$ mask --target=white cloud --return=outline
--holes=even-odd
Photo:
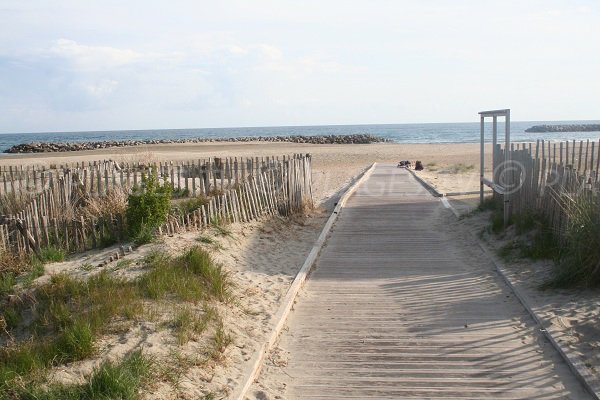
[[[80,44],[73,40],[65,39],[60,39],[55,41],[49,50],[50,53],[69,60],[78,66],[87,69],[91,69],[112,68],[134,63],[140,60],[144,57],[142,54],[129,49],[123,49],[107,46],[93,46]]]
[[[118,85],[118,81],[109,79],[104,79],[97,82],[84,84],[82,85],[85,90],[91,95],[95,97],[100,98],[107,96],[114,92]]]

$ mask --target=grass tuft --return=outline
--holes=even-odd
[[[83,396],[91,399],[134,399],[138,397],[138,390],[145,378],[149,376],[152,364],[151,360],[146,357],[138,350],[127,357],[121,362],[116,364],[110,363],[105,363],[94,373],[84,391],[85,395]]]
[[[223,324],[223,323],[220,319],[217,324],[213,338],[213,347],[211,353],[211,358],[217,361],[222,360],[223,354],[228,346],[233,342],[233,338],[230,334],[226,333]]]
[[[588,287],[600,287],[600,197],[590,193],[584,193],[575,197],[566,195],[562,197],[564,210],[567,215],[567,224],[564,235],[564,242],[561,248],[559,260],[556,264],[554,275],[543,287],[571,287],[575,286]]]
[[[172,258],[166,255],[154,253],[146,259],[146,265],[150,268],[149,272],[140,278],[139,285],[146,295],[154,300],[164,298],[168,295],[173,295],[177,298],[184,301],[198,301],[208,296],[225,302],[229,300],[231,284],[229,274],[218,264],[214,263],[209,254],[197,245],[190,249],[180,257]]]
[[[198,196],[193,198],[182,200],[174,202],[171,212],[177,215],[185,215],[200,208],[204,205],[204,206],[208,205],[209,201],[208,197],[202,196]]]
[[[196,240],[199,242],[207,244],[214,244],[215,242],[215,240],[209,236],[205,235],[200,235]]]
[[[33,389],[22,387],[13,391],[13,398],[37,400],[77,400],[81,399],[92,400],[106,400],[110,399],[129,400],[139,399],[139,391],[143,383],[149,378],[153,363],[149,358],[143,355],[141,351],[137,350],[127,356],[118,363],[106,362],[93,372],[85,385],[63,385],[53,384],[46,388],[37,387]]]
[[[224,236],[232,236],[232,234],[231,230],[227,229],[227,228],[220,224],[217,224],[212,227],[215,229],[217,235]]]
[[[148,225],[142,224],[138,231],[132,239],[133,243],[137,246],[140,246],[151,242],[154,238],[155,229]]]
[[[40,252],[42,262],[60,262],[65,260],[66,255],[64,250],[62,249],[51,246],[51,247],[42,248]]]
[[[194,339],[203,333],[206,329],[211,320],[216,320],[217,316],[211,307],[205,307],[202,313],[197,312],[187,305],[178,310],[173,320],[174,333],[178,344],[182,345]]]

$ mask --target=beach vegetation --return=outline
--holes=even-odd
[[[186,198],[190,196],[190,192],[189,189],[185,188],[175,188],[173,187],[171,191],[171,198],[174,199]]]
[[[66,255],[64,250],[60,248],[53,246],[51,246],[40,249],[40,262],[60,262],[65,260]]]
[[[119,316],[129,317],[138,313],[142,307],[132,285],[103,271],[85,281],[76,279],[65,274],[53,275],[48,283],[38,286],[28,299],[17,303],[6,305],[1,312],[2,318],[6,323],[9,335],[15,337],[10,332],[16,330],[30,332],[26,338],[8,345],[0,349],[0,370],[3,376],[9,378],[0,389],[0,393],[5,393],[15,380],[38,381],[43,371],[54,365],[83,359],[93,354],[98,336],[112,319]]]
[[[137,242],[141,242],[149,236],[147,232],[157,228],[158,226],[166,221],[170,207],[170,200],[171,187],[167,184],[160,185],[158,179],[156,169],[153,169],[149,175],[143,178],[141,187],[131,193],[128,197],[128,204],[126,210],[128,233],[131,238],[139,238]]]
[[[228,272],[224,270],[220,264],[215,263],[207,252],[198,246],[194,246],[181,256],[177,257],[172,257],[163,253],[153,252],[145,258],[145,264],[149,268],[149,272],[142,276],[139,281],[140,287],[148,297],[155,299],[165,298],[171,296],[184,301],[197,301],[208,298],[212,298],[226,302],[230,300],[231,280]]]
[[[600,287],[600,196],[585,193],[577,196],[562,195],[562,203],[567,216],[567,221],[561,242],[559,258],[555,265],[553,277],[543,286],[548,287],[571,287],[575,286],[586,287]]]
[[[201,195],[195,197],[174,202],[171,209],[171,213],[177,215],[186,215],[204,206],[208,205],[209,201],[207,197]]]
[[[30,203],[33,200],[35,196],[32,192],[16,190],[16,191],[7,193],[0,195],[0,215],[15,215],[23,211]]]
[[[212,244],[216,243],[215,239],[207,235],[203,235],[205,234],[198,236],[197,241],[206,244]]]
[[[217,324],[213,338],[213,345],[212,358],[216,360],[222,360],[222,355],[228,346],[232,343],[233,339],[232,336],[225,331],[223,323],[221,319]]]
[[[0,296],[9,294],[14,291],[14,287],[18,284],[25,286],[29,286],[31,282],[40,276],[44,274],[44,267],[42,261],[33,255],[29,255],[23,252],[9,252],[0,250]]]
[[[214,344],[210,351],[210,358],[216,357],[231,341],[215,308],[209,305],[211,301],[227,302],[231,300],[232,282],[228,273],[199,247],[194,246],[180,256],[174,257],[160,251],[151,252],[142,260],[148,271],[132,281],[117,277],[105,269],[83,281],[66,274],[53,274],[48,282],[37,285],[31,293],[20,301],[5,305],[0,311],[0,326],[4,332],[6,345],[0,349],[0,398],[70,398],[71,393],[100,398],[133,398],[115,380],[119,373],[130,374],[142,360],[128,361],[123,364],[106,364],[94,373],[87,386],[48,386],[45,382],[46,371],[54,366],[87,358],[96,353],[98,338],[109,331],[112,325],[145,317],[148,301],[157,300],[169,302],[185,301],[192,304],[181,306],[172,321],[173,331],[178,344],[183,344],[200,336],[210,326],[215,326]],[[3,291],[11,290],[15,277],[4,272],[0,284]],[[100,397],[104,393],[118,393],[113,397]],[[134,378],[128,375],[126,382]],[[134,372],[133,376],[143,376]]]
[[[128,202],[128,192],[126,188],[120,187],[114,187],[102,196],[98,196],[86,195],[81,207],[76,213],[87,218],[100,219],[102,218],[106,219],[116,215],[123,215],[126,213]]]
[[[226,227],[222,224],[219,223],[219,224],[214,225],[213,227],[215,231],[216,235],[221,236],[232,236],[232,231]]]
[[[144,382],[150,377],[153,366],[153,361],[139,350],[135,350],[118,362],[105,361],[94,371],[84,384],[78,385],[72,385],[52,384],[45,387],[37,386],[30,388],[23,386],[17,386],[12,389],[12,398],[38,400],[78,400],[82,399],[97,400],[115,399],[126,400],[134,400],[139,398],[139,391]]]
[[[182,345],[196,338],[206,330],[211,321],[219,321],[220,319],[216,310],[212,306],[205,305],[202,312],[198,312],[188,305],[185,305],[178,309],[172,322],[175,335],[178,344]]]
[[[501,201],[497,198],[493,196],[486,196],[488,197],[484,197],[484,201],[478,205],[477,210],[482,211],[500,211],[502,207],[502,205]]]

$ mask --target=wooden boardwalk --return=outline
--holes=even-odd
[[[288,361],[285,367],[267,366],[260,381],[268,381],[268,375],[278,375],[275,380],[283,382],[286,388],[281,397],[287,399],[482,399],[591,399],[554,350],[539,333],[526,311],[494,271],[491,263],[464,238],[457,237],[448,225],[447,210],[405,171],[394,166],[379,165],[349,200],[327,241],[314,271],[301,292],[279,345]]]

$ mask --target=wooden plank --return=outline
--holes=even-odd
[[[589,147],[590,141],[588,140],[590,139],[586,140],[585,158],[584,167],[584,172],[583,170],[584,176],[586,172],[588,167],[588,163]]]
[[[583,152],[583,141],[580,141],[579,144],[579,153],[578,162],[577,171],[581,171],[582,156]]]

